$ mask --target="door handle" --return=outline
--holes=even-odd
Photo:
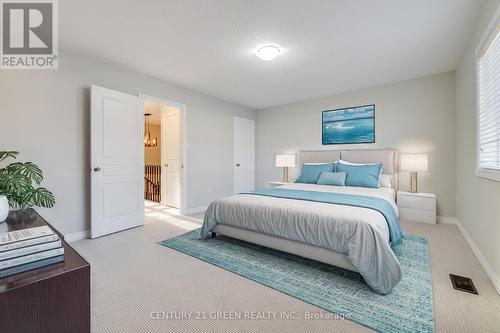
[[[239,167],[241,165],[238,163],[237,162],[236,167]]]
[[[100,167],[96,167],[92,169],[94,170],[92,171],[97,172],[101,170],[101,168]]]

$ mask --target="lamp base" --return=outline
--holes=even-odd
[[[288,167],[283,167],[282,180],[282,182],[287,183],[288,183]]]
[[[415,172],[411,172],[410,187],[410,193],[417,193],[417,173]]]

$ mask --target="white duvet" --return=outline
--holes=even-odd
[[[395,200],[396,195],[394,188],[367,188],[361,187],[339,186],[324,185],[297,183],[290,183],[290,184],[279,186],[281,188],[312,191],[325,192],[330,192],[371,196],[381,198],[390,202],[399,217],[398,209]],[[371,224],[380,232],[388,244],[389,242],[389,231],[387,223],[384,216],[380,213],[367,208],[338,205],[334,205],[335,213],[341,218],[346,218],[359,217]],[[324,205],[321,209],[332,210],[331,204],[326,204],[318,203],[320,205]],[[306,205],[312,202],[304,202]]]
[[[202,228],[200,233],[201,237],[208,237],[212,229],[218,224],[222,224],[296,241],[324,248],[345,254],[354,266],[374,290],[382,294],[388,294],[402,277],[400,265],[390,245],[389,227],[384,215],[377,210],[362,207],[251,194],[239,194],[217,200],[211,203],[207,210]],[[397,209],[394,198],[394,190],[390,188],[378,188],[378,189],[294,183],[281,186],[282,189],[309,191],[332,192],[343,194],[370,196],[382,199],[390,203],[397,214]]]

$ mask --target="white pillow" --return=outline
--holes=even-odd
[[[335,161],[333,162],[305,162],[302,164],[311,165],[322,165],[331,164],[335,163]]]
[[[349,165],[357,165],[361,166],[366,165],[376,165],[381,163],[356,163],[350,162],[340,159],[337,161],[342,164]]]
[[[393,176],[388,174],[381,174],[379,180],[379,186],[382,187],[391,188],[392,186],[392,180]]]
[[[391,188],[392,186],[392,175],[387,174],[383,174],[383,167],[382,167],[380,176],[379,177],[379,185],[380,187],[384,187]],[[339,159],[338,162],[342,164],[349,165],[375,165],[380,163],[354,163]]]

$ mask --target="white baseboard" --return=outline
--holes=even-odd
[[[201,213],[206,211],[208,207],[208,204],[207,206],[203,206],[199,207],[191,208],[185,210],[184,215],[188,215],[192,214]]]
[[[437,218],[437,222],[439,223],[450,224],[454,224],[456,225],[458,221],[457,218],[452,217],[438,216]]]
[[[456,224],[459,230],[471,249],[474,254],[488,277],[495,288],[498,294],[500,295],[500,280],[483,255],[480,250],[466,231],[462,224],[457,219]]]
[[[64,235],[64,240],[69,243],[79,240],[89,238],[90,234],[90,231],[88,230],[84,231],[75,233],[69,234]]]

